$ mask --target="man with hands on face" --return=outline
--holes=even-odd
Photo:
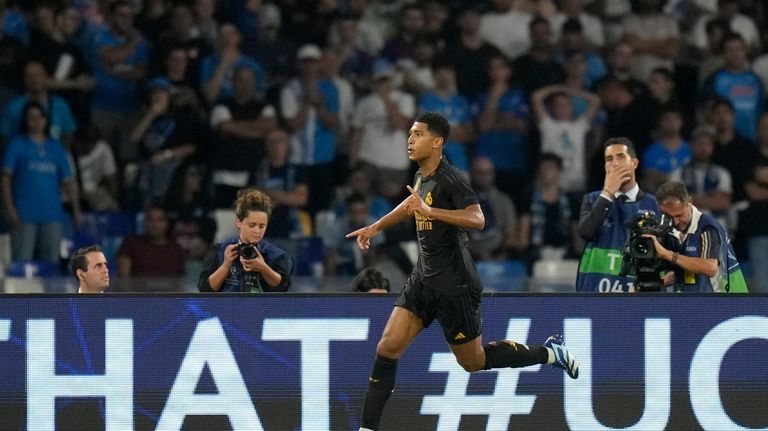
[[[578,229],[579,233],[587,243],[581,258],[576,285],[577,291],[592,292],[627,292],[634,291],[634,278],[619,275],[622,262],[622,250],[628,236],[628,225],[640,214],[649,211],[658,216],[659,212],[654,197],[640,190],[636,178],[636,172],[639,162],[633,142],[625,137],[615,137],[607,140],[603,145],[605,170],[606,174],[603,189],[586,194],[582,200]]]
[[[442,329],[446,340],[458,363],[468,372],[507,367],[517,368],[538,364],[551,364],[565,370],[571,378],[578,378],[578,364],[565,348],[562,336],[550,336],[543,345],[523,345],[510,340],[501,340],[482,345],[480,304],[482,297],[482,285],[469,252],[467,229],[482,229],[485,219],[477,198],[464,175],[443,157],[443,145],[451,130],[448,121],[439,114],[429,112],[418,115],[409,131],[407,150],[409,159],[419,164],[413,187],[407,186],[410,195],[389,213],[374,223],[347,234],[348,238],[355,238],[359,247],[364,250],[370,248],[371,238],[388,228],[410,219],[415,219],[419,249],[419,257],[413,271],[406,281],[377,346],[376,357],[365,397],[360,430],[377,430],[384,407],[394,387],[398,359],[421,331],[437,319]]]
[[[678,182],[668,182],[661,185],[655,194],[660,210],[671,218],[681,242],[680,250],[669,250],[660,244],[654,235],[644,235],[653,241],[657,256],[675,265],[674,274],[675,290],[686,292],[714,292],[747,293],[747,286],[727,233],[714,217],[700,211],[692,204],[690,195],[683,184]]]
[[[293,266],[291,257],[283,250],[263,239],[272,207],[270,198],[258,189],[241,189],[235,202],[235,222],[240,236],[214,245],[206,258],[197,286],[201,292],[286,292],[290,285]],[[253,259],[244,249],[254,247]]]

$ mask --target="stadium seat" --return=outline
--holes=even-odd
[[[476,267],[486,290],[490,291],[505,292],[522,292],[526,291],[527,272],[525,264],[521,261],[515,260],[509,260],[507,261],[480,261],[476,262]]]
[[[36,278],[57,277],[62,275],[59,265],[53,262],[45,261],[26,260],[24,261],[17,261],[11,262],[7,270],[7,276],[28,279]]]
[[[575,285],[578,269],[579,261],[574,259],[566,259],[562,260],[540,260],[534,263],[533,270],[531,291],[540,292],[571,292],[575,291]]]

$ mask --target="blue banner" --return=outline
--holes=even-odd
[[[0,304],[0,429],[217,430],[355,430],[377,342],[394,302],[394,295],[152,295],[3,295]],[[483,306],[484,341],[510,338],[522,343],[541,344],[550,334],[564,333],[568,347],[580,362],[580,379],[571,381],[561,370],[547,365],[467,374],[455,361],[436,323],[416,339],[399,363],[396,389],[382,419],[382,430],[613,430],[715,430],[768,429],[768,295],[551,295],[513,294],[485,296]]]

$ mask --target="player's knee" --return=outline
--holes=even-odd
[[[394,340],[389,337],[382,337],[377,346],[376,353],[381,356],[388,358],[394,359],[398,359],[402,352],[402,347]]]
[[[470,359],[457,358],[456,359],[458,363],[465,371],[470,372],[480,371],[480,370],[484,369],[484,364],[474,358]]]

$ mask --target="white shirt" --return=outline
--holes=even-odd
[[[754,20],[747,16],[737,13],[731,20],[729,24],[731,30],[742,36],[748,46],[752,49],[752,53],[759,53],[761,44],[760,35]],[[706,28],[706,23],[717,16],[715,14],[701,16],[696,22],[690,34],[690,42],[699,49],[706,50],[708,47],[707,43]]]
[[[575,120],[569,121],[557,121],[547,116],[538,123],[541,136],[541,151],[553,153],[561,157],[563,161],[563,167],[560,180],[561,186],[567,191],[583,191],[586,186],[585,180],[586,174],[585,138],[590,126],[589,122],[583,116]]]
[[[407,151],[407,132],[402,129],[395,129],[391,127],[383,100],[375,94],[371,94],[360,100],[355,110],[352,124],[353,128],[362,130],[362,140],[359,151],[359,159],[378,167],[393,169],[406,169],[410,166]],[[390,98],[397,106],[402,115],[409,118],[415,116],[415,104],[413,96],[398,90],[393,90],[390,94]]]
[[[525,53],[529,50],[531,44],[529,32],[529,24],[532,19],[532,15],[512,9],[506,13],[498,13],[492,12],[483,14],[480,25],[480,34],[483,40],[494,46],[498,49],[509,59],[513,59]]]
[[[590,14],[582,12],[578,15],[577,19],[582,25],[584,37],[589,44],[595,47],[603,47],[605,43],[605,37],[603,24],[600,19]],[[561,37],[562,24],[570,18],[563,12],[557,12],[550,20],[554,41],[559,41]]]

